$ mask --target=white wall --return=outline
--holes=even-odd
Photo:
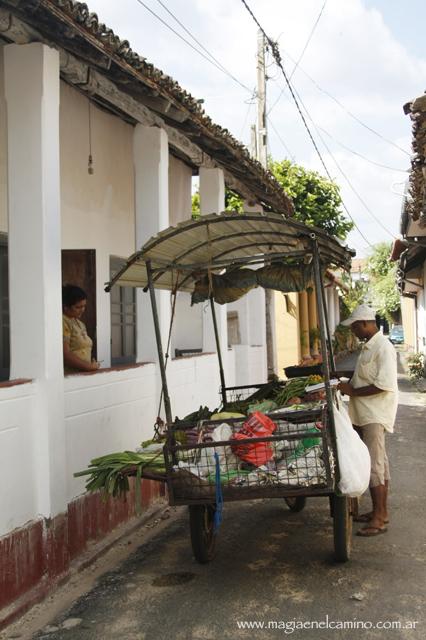
[[[92,458],[117,451],[132,450],[144,440],[151,438],[153,434],[153,425],[156,417],[157,377],[155,364],[149,364],[119,371],[100,373],[90,376],[84,375],[70,376],[65,379],[65,407],[67,466],[66,473],[68,502],[84,491],[84,478],[74,479],[72,473],[85,469]]]
[[[265,351],[264,347],[248,347],[245,345],[233,345],[232,349],[235,354],[235,385],[242,385],[262,383],[267,382],[267,369],[265,365]]]
[[[0,537],[38,515],[37,486],[37,471],[35,466],[36,436],[36,384],[28,383],[21,385],[0,389]]]
[[[171,353],[174,357],[175,348],[184,349],[203,348],[203,330],[202,317],[204,305],[198,304],[191,307],[190,294],[186,293],[179,293],[176,302],[176,311],[173,326]],[[192,171],[190,167],[180,160],[170,155],[169,160],[169,221],[171,226],[190,219],[192,207],[191,193],[192,181]]]
[[[49,480],[47,471],[49,460],[42,459],[47,450],[39,444],[45,417],[44,397],[39,381],[0,389],[0,487],[0,536],[41,515],[46,517],[57,515],[41,506],[39,488],[44,483],[66,483],[66,500],[71,500],[84,490],[84,480],[72,478],[74,472],[85,468],[92,458],[116,450],[132,449],[141,441],[152,436],[161,388],[158,365],[148,364],[122,370],[66,377],[64,383],[64,413],[58,433],[66,453],[66,464],[56,471],[58,477]],[[103,284],[110,278],[109,255],[128,257],[135,249],[135,222],[133,144],[133,127],[91,105],[92,150],[94,174],[88,175],[89,136],[88,127],[88,99],[61,82],[60,124],[61,176],[61,234],[63,249],[95,249],[97,257],[97,305],[98,357],[108,366],[110,343],[110,295],[103,293]],[[168,366],[169,388],[173,415],[183,416],[195,410],[202,404],[214,408],[220,404],[220,381],[217,354],[199,356],[170,361]],[[263,331],[254,320],[249,329],[245,351],[225,350],[227,386],[261,381],[263,347],[254,347]],[[198,348],[203,342],[203,305],[189,307],[189,294],[179,296],[177,314],[181,321],[177,323],[176,347]],[[179,161],[171,158],[169,180],[172,189],[170,215],[175,223],[190,213],[191,189],[191,170]],[[0,63],[0,229],[5,229],[6,195],[3,90],[2,67]],[[57,353],[60,358],[62,346],[58,339]],[[254,306],[258,293],[253,291]]]
[[[219,391],[220,383],[218,358],[216,354],[206,354],[201,356],[182,358],[169,362],[167,372],[173,419],[177,415],[181,418],[198,409],[200,405],[205,405],[214,410],[220,403]]]
[[[173,322],[171,355],[174,355],[176,348],[181,349],[194,349],[203,347],[203,328],[202,313],[210,313],[210,303],[200,303],[191,307],[191,294],[183,292],[179,292],[177,296],[174,322]]]
[[[169,157],[169,193],[171,197],[169,199],[169,217],[170,225],[177,225],[178,223],[191,218],[192,206],[191,194],[192,176],[192,169],[182,161],[171,155]]]
[[[418,347],[418,351],[421,352],[426,353],[426,292],[425,287],[419,290],[417,297],[417,327]],[[423,281],[425,284],[426,272],[426,261],[423,266]]]
[[[7,218],[7,150],[6,127],[6,108],[4,92],[4,64],[3,60],[4,56],[3,46],[0,46],[0,232],[7,232],[8,227]]]
[[[88,175],[89,138],[88,99],[64,83],[61,84],[60,123],[61,163],[61,203],[62,249],[96,249],[97,319],[98,360],[104,360],[104,366],[108,366],[110,361],[110,301],[109,294],[104,293],[104,283],[110,280],[110,254],[126,258],[134,252],[135,244],[133,154],[132,147],[133,126],[91,105],[92,151],[94,174]]]

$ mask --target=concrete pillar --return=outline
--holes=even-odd
[[[308,299],[309,326],[309,335],[311,335],[311,331],[315,333],[318,331],[317,307],[316,300],[315,289],[312,287],[307,291]],[[314,337],[313,340],[311,355],[316,358],[319,354],[319,342],[318,337]]]
[[[5,93],[7,109],[9,254],[11,345],[11,378],[32,378],[37,380],[37,407],[34,413],[34,453],[37,472],[37,497],[40,513],[46,516],[54,515],[64,510],[66,505],[64,397],[62,338],[60,205],[59,136],[59,52],[42,44],[34,43],[25,45],[8,45],[4,47]]]
[[[216,168],[207,168],[201,167],[199,170],[199,182],[200,204],[200,210],[202,215],[206,215],[212,213],[221,213],[225,208],[225,186],[223,170]]]
[[[205,168],[201,167],[199,173],[200,210],[202,215],[213,213],[219,213],[223,211],[225,207],[225,184],[223,171],[220,169]],[[215,309],[224,368],[226,378],[227,366],[228,333],[227,330],[227,305],[219,305],[215,304]],[[216,352],[216,345],[210,308],[205,307],[203,315],[203,351],[208,352]]]
[[[299,311],[300,333],[301,348],[302,358],[304,360],[310,359],[309,332],[309,322],[308,299],[308,295],[306,291],[304,291],[299,293]]]
[[[168,167],[169,155],[167,134],[162,128],[150,127],[139,124],[134,129],[133,148],[135,179],[135,213],[136,249],[140,249],[148,239],[169,226],[169,176]],[[145,293],[138,288],[137,295],[137,361],[157,361],[158,359],[149,293]],[[168,291],[157,291],[156,296],[161,334],[164,352],[166,348],[171,314],[170,295]]]
[[[328,319],[330,334],[333,335],[336,324],[335,323],[335,309],[334,294],[334,290],[332,286],[328,286],[326,289],[327,297],[327,307]]]
[[[334,316],[335,322],[335,326],[333,330],[340,324],[340,312],[339,297],[338,292],[335,288],[334,291],[334,297],[335,311]]]

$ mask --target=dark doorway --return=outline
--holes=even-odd
[[[8,380],[10,375],[10,331],[9,308],[9,294],[8,271],[8,243],[6,234],[0,234],[0,381]]]
[[[97,327],[96,316],[96,251],[93,249],[68,249],[62,251],[62,284],[72,284],[81,287],[87,294],[87,305],[86,310],[82,319],[86,326],[88,335],[92,338],[93,342],[92,356],[97,359],[96,325]]]

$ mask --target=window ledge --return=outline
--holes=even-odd
[[[91,376],[116,371],[120,371],[137,368],[145,366],[149,364],[154,364],[151,362],[141,362],[139,363],[133,363],[129,364],[117,365],[105,368],[101,368],[97,370],[85,372],[86,371],[78,371],[71,373],[65,373],[64,376],[66,378],[78,376]]]
[[[22,379],[17,379],[0,382],[0,388],[8,388],[34,382],[32,381],[34,380],[30,379],[20,378]]]
[[[197,353],[185,355],[180,356],[171,358],[173,362],[174,361],[179,361],[185,359],[195,358],[200,357],[211,355],[215,355],[217,353],[215,352],[203,352],[201,353]]]

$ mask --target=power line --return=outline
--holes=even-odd
[[[317,126],[312,118],[309,113],[300,96],[295,89],[296,94],[297,93],[299,100],[303,107],[308,117],[317,131],[317,133],[324,146],[335,164],[337,168],[346,181],[349,186],[355,195],[362,204],[366,210],[381,228],[387,233],[395,240],[395,235],[384,226],[380,220],[371,210],[361,196],[357,191],[350,180],[337,161],[334,156],[330,149],[319,132]]]
[[[303,68],[299,66],[300,71],[311,81],[318,90],[332,100],[355,121],[363,127],[381,139],[405,154],[410,157],[410,153],[408,152],[393,141],[387,138],[361,120],[361,119],[351,112],[348,108],[329,92],[321,87]],[[294,63],[295,61],[289,53],[282,48],[285,55]],[[270,110],[275,107],[276,102]]]
[[[290,158],[293,162],[295,161],[295,157],[289,149],[285,142],[284,141],[270,118],[268,118],[268,123],[271,127],[279,140],[288,154]]]
[[[266,33],[248,5],[245,0],[241,0],[243,4],[262,33],[271,48],[271,51],[278,65],[282,72],[286,82],[308,134],[327,175],[330,181],[333,182],[333,180],[324,161],[307,123],[286,73],[282,63],[280,54],[277,43],[273,41]],[[359,228],[342,199],[342,205],[358,232],[367,244],[371,247],[373,247],[369,241]]]
[[[235,82],[251,94],[254,92],[248,87],[241,82],[219,62],[208,52],[209,57],[206,55],[180,34],[163,19],[141,0],[135,0],[156,18],[167,28],[201,56],[220,71],[228,76]],[[183,24],[179,23],[183,28]],[[189,33],[186,27],[185,30]],[[196,39],[190,34],[192,38]],[[203,46],[203,49],[207,50]]]
[[[315,127],[321,131],[330,138],[337,144],[343,148],[347,151],[373,165],[396,172],[402,172],[407,173],[407,170],[397,169],[398,168],[388,166],[373,160],[354,150],[348,147],[344,144],[338,140],[327,131],[318,125]]]
[[[298,68],[301,61],[303,57],[312,38],[327,3],[327,0],[325,0],[323,4],[319,14],[315,22],[305,45],[297,61],[294,66],[289,78],[291,82],[294,74]],[[283,87],[278,97],[274,103],[270,108],[267,115],[270,113],[279,101],[285,90]]]
[[[253,100],[249,100],[251,101],[248,101],[248,106],[241,130],[239,135],[239,139],[241,140],[246,126],[250,111],[254,104]]]
[[[281,61],[281,57],[277,43],[272,40],[266,33],[253,13],[247,4],[245,0],[241,0],[243,4],[255,22],[265,38],[270,47],[277,64],[281,70],[303,122],[313,145],[327,174],[331,178],[321,154],[299,105]]]
[[[331,139],[337,144],[350,153],[364,160],[369,163],[382,168],[396,172],[402,172],[406,174],[407,170],[393,167],[380,163],[365,156],[359,152],[352,149],[340,141],[334,136],[329,132],[320,126],[316,123],[315,125],[316,129],[321,131]],[[274,103],[273,107],[285,93],[286,87],[282,88],[280,86],[281,90],[278,99]],[[272,108],[272,106],[267,114],[268,118]],[[286,95],[287,101],[289,99]]]
[[[223,72],[230,77],[244,88],[248,88],[243,84],[209,51],[189,30],[176,16],[161,0],[156,0],[177,23],[202,49],[211,59],[219,65]]]
[[[307,49],[322,15],[328,0],[325,0],[323,4],[319,14],[314,24],[306,43],[290,75],[289,79],[291,80],[299,65]]]

